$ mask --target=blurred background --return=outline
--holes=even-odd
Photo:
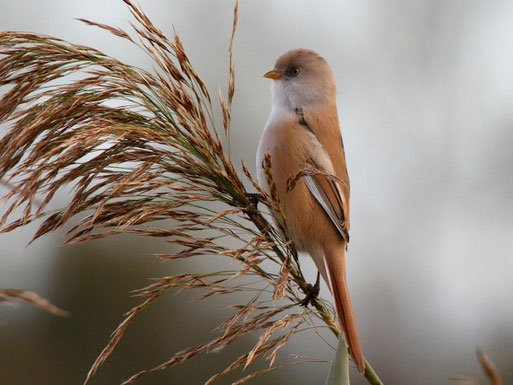
[[[504,0],[344,0],[340,1],[270,0],[241,2],[239,24],[235,41],[236,83],[232,129],[232,158],[253,166],[257,143],[270,110],[269,81],[261,78],[283,51],[302,46],[316,50],[330,62],[337,76],[339,110],[351,183],[351,241],[348,259],[349,283],[365,354],[387,385],[450,384],[449,378],[464,375],[484,380],[475,358],[475,347],[482,347],[496,364],[506,383],[513,383],[513,27],[513,1]],[[71,318],[59,318],[24,305],[17,308],[0,306],[0,385],[82,384],[89,368],[126,312],[140,301],[130,297],[130,291],[146,285],[151,278],[186,270],[188,262],[162,263],[146,254],[167,251],[167,244],[133,237],[118,237],[71,247],[61,246],[65,238],[61,232],[50,235],[26,247],[36,227],[31,226],[0,237],[0,287],[33,290],[71,313]],[[194,302],[194,292],[164,297],[138,319],[91,384],[118,384],[137,371],[160,364],[178,350],[210,340],[212,329],[230,313],[221,311],[216,301]],[[79,17],[128,28],[129,13],[122,1],[0,0],[0,29],[34,31],[94,47],[132,64],[151,69],[150,59],[121,40],[73,19]],[[167,33],[175,26],[196,69],[203,76],[213,95],[219,86],[226,90],[228,59],[227,52],[233,13],[233,0],[158,1],[139,0],[151,19]],[[252,337],[222,353],[199,357],[183,365],[143,377],[138,384],[201,384],[257,341]],[[253,384],[324,384],[330,365],[306,363],[253,379]],[[285,362],[292,353],[331,361],[334,352],[315,335],[303,334],[289,343],[280,355]],[[315,274],[313,264],[306,258],[303,263],[313,281]],[[353,371],[353,384],[361,385],[367,382]],[[53,205],[66,203],[64,192]],[[218,383],[230,384],[233,376]]]

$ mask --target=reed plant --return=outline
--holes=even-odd
[[[59,308],[51,303],[46,299],[41,297],[36,293],[31,291],[15,289],[0,289],[0,305],[15,305],[19,302],[24,302],[36,307],[49,313],[59,316],[68,316],[68,312]]]
[[[173,251],[155,256],[165,260],[226,256],[226,270],[201,273],[186,272],[160,278],[135,293],[142,302],[128,312],[87,374],[86,384],[111,354],[134,319],[159,297],[178,290],[201,289],[201,298],[243,294],[246,302],[229,306],[232,315],[218,326],[211,341],[175,353],[165,362],[129,377],[123,384],[132,383],[149,371],[165,369],[205,353],[219,351],[250,333],[258,336],[256,344],[219,373],[211,377],[205,384],[212,384],[228,373],[247,366],[262,357],[269,361],[269,369],[242,374],[236,385],[283,365],[273,366],[279,352],[296,334],[308,332],[319,333],[319,328],[328,328],[336,337],[340,334],[330,302],[320,297],[311,298],[310,306],[301,306],[302,298],[311,292],[311,286],[304,277],[294,244],[270,221],[269,210],[281,211],[273,188],[268,195],[255,181],[244,163],[235,166],[229,156],[231,106],[235,91],[233,44],[239,6],[235,4],[233,28],[228,50],[229,60],[227,92],[216,101],[191,63],[176,31],[170,39],[155,26],[141,9],[128,0],[124,0],[134,17],[131,31],[86,20],[81,21],[105,30],[136,45],[153,59],[155,68],[152,72],[124,63],[97,50],[40,34],[8,31],[0,32],[0,86],[5,91],[0,102],[0,122],[7,123],[8,131],[0,141],[0,179],[12,186],[2,199],[3,215],[0,220],[1,231],[9,232],[35,221],[39,224],[32,241],[50,232],[65,228],[67,232],[66,244],[73,244],[124,233],[161,238],[174,245]],[[71,195],[63,208],[51,208],[56,192],[64,189]],[[381,382],[368,362],[365,376],[370,384],[377,385]],[[267,157],[264,166],[272,187],[271,159]],[[215,108],[220,108],[221,124],[216,123]],[[290,181],[292,189],[302,174]],[[257,209],[255,195],[261,204]]]
[[[481,349],[477,349],[476,353],[478,361],[484,374],[485,375],[489,385],[503,385],[503,381],[493,362],[491,360]],[[468,377],[460,377],[456,378],[453,378],[453,381],[461,385],[481,385],[478,381],[472,378]]]

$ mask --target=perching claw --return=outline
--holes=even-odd
[[[246,193],[246,195],[251,202],[255,210],[257,209],[258,203],[264,200],[264,198],[261,194],[257,193]]]
[[[318,297],[320,290],[320,273],[318,270],[316,281],[314,285],[308,284],[308,292],[307,292],[305,297],[304,298],[300,303],[302,306],[307,307],[314,299]]]

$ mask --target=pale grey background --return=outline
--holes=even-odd
[[[513,381],[513,22],[513,1],[440,0],[242,1],[235,47],[237,81],[233,109],[232,156],[253,166],[257,142],[269,112],[269,82],[260,76],[272,67],[277,56],[288,49],[301,46],[315,49],[329,60],[337,76],[341,121],[352,187],[352,225],[348,266],[350,286],[365,353],[388,385],[448,384],[448,378],[462,374],[482,378],[473,351],[480,345],[495,362],[508,383]],[[136,303],[128,293],[146,283],[148,278],[179,271],[187,266],[160,263],[142,254],[164,250],[165,245],[131,238],[120,238],[67,248],[61,247],[63,234],[53,234],[25,248],[34,228],[0,235],[0,287],[32,289],[72,312],[71,319],[59,319],[30,308],[0,308],[0,383],[12,385],[47,384],[81,384],[89,367],[126,310]],[[207,340],[209,332],[223,317],[215,303],[192,305],[190,295],[168,297],[139,319],[92,384],[116,384],[138,370],[162,362],[175,351]],[[130,63],[151,69],[149,60],[122,41],[72,19],[81,17],[125,27],[130,15],[121,0],[73,1],[0,0],[0,28],[41,32],[100,49]],[[175,25],[195,66],[215,95],[218,86],[227,86],[227,47],[231,25],[233,0],[139,1],[155,23],[168,33]],[[200,384],[246,348],[240,345],[223,354],[211,355],[142,379],[141,384]],[[324,363],[296,367],[255,380],[254,384],[323,384],[328,368]],[[294,353],[330,360],[333,352],[312,335],[293,340],[281,357]],[[366,383],[355,372],[352,384]],[[304,260],[314,277],[313,264]]]

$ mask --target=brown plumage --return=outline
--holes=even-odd
[[[257,157],[258,180],[266,188],[266,179],[262,164],[265,154],[271,155],[272,171],[281,207],[287,221],[287,229],[298,250],[309,254],[332,291],[340,324],[351,355],[360,372],[364,371],[365,365],[346,281],[345,255],[349,234],[349,182],[335,99],[336,93],[333,71],[326,61],[315,52],[305,49],[295,49],[283,54],[277,61],[273,70],[263,76],[273,79],[272,90],[272,109],[258,148]],[[310,173],[299,180],[291,191],[287,191],[287,182],[305,168],[318,169],[320,173]]]

